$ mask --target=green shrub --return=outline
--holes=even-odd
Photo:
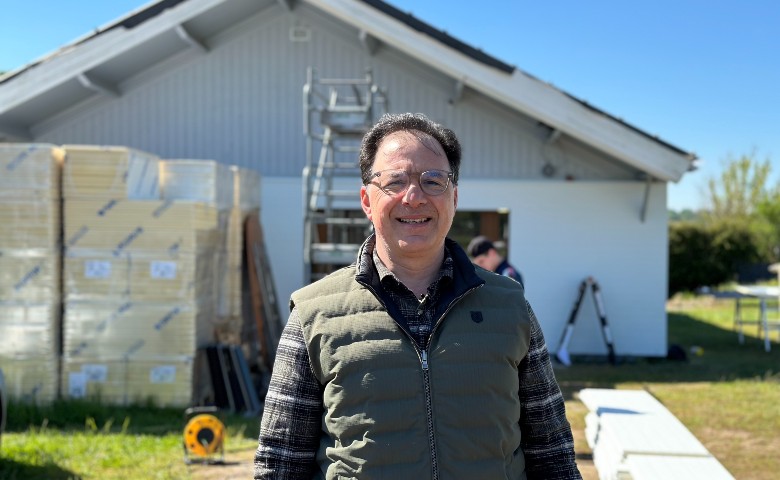
[[[672,222],[669,227],[669,297],[680,291],[692,291],[700,287],[717,285],[735,280],[736,273],[738,266],[763,260],[761,239],[756,229],[747,222],[732,220],[720,220],[708,223],[694,222]]]

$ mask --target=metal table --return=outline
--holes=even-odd
[[[738,337],[740,344],[744,343],[744,335],[742,331],[742,325],[747,323],[759,325],[759,334],[763,336],[765,351],[769,352],[771,349],[771,344],[769,336],[771,328],[780,331],[780,319],[770,321],[768,317],[768,300],[772,300],[776,302],[780,299],[780,287],[756,286],[751,286],[737,285],[734,290],[740,295],[736,297],[736,301],[734,322],[737,329]],[[742,316],[742,301],[746,298],[757,298],[759,301],[759,318],[756,320],[745,320]]]

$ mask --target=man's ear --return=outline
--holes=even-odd
[[[363,185],[360,190],[361,204],[363,210],[368,219],[372,221],[371,214],[371,208],[370,199],[369,195],[367,191],[367,186]]]
[[[454,205],[455,209],[457,209],[458,201],[458,189],[456,185],[453,186],[454,200]]]

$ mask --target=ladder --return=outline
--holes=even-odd
[[[303,172],[304,218],[304,282],[310,283],[341,267],[354,262],[360,245],[370,231],[371,226],[360,206],[359,188],[361,182],[358,161],[360,143],[364,134],[387,109],[386,95],[374,84],[370,69],[363,78],[344,79],[320,78],[311,66],[307,71],[307,81],[303,88],[304,130],[307,139],[306,154],[306,165]]]
[[[559,346],[555,354],[556,359],[562,364],[569,367],[571,363],[568,347],[574,328],[578,313],[582,304],[586,290],[590,287],[600,324],[602,334],[607,350],[607,357],[610,364],[615,365],[617,362],[612,335],[608,324],[600,286],[593,277],[588,277],[579,284],[577,297],[560,341]]]

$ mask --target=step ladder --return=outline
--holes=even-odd
[[[614,348],[613,338],[608,323],[600,286],[593,277],[588,277],[580,283],[577,296],[572,310],[564,330],[557,350],[555,354],[556,359],[562,364],[566,366],[571,366],[571,359],[568,350],[568,346],[574,331],[575,323],[587,289],[590,288],[593,296],[594,303],[599,320],[603,339],[607,348],[607,358],[610,364],[617,365],[617,360]]]
[[[307,139],[306,164],[303,172],[304,216],[304,282],[310,283],[341,267],[354,262],[360,245],[372,228],[360,206],[359,188],[361,183],[358,159],[360,144],[364,134],[387,109],[386,95],[374,84],[371,72],[367,71],[365,77],[349,79],[319,78],[315,69],[309,68],[307,72],[307,82],[303,88],[304,130]]]

